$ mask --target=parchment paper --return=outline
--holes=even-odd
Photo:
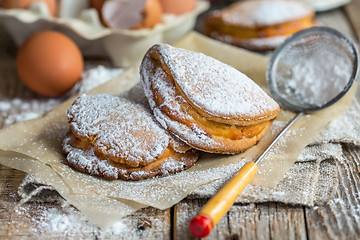
[[[259,155],[287,122],[296,114],[283,109],[271,128],[264,138],[259,144],[242,154],[230,156],[211,154],[202,154],[198,162],[190,169],[172,176],[131,182],[118,180],[110,181],[73,170],[64,163],[65,157],[62,152],[62,140],[68,128],[66,116],[66,111],[75,99],[70,99],[57,107],[40,118],[16,124],[0,130],[0,163],[6,166],[14,168],[27,172],[47,184],[51,185],[71,204],[80,210],[93,222],[102,228],[107,228],[115,221],[143,207],[152,206],[161,209],[169,208],[196,190],[221,178],[229,178],[234,174],[233,170]],[[276,187],[284,175],[294,164],[299,154],[318,132],[333,119],[345,111],[351,102],[355,88],[347,96],[330,108],[311,115],[307,115],[301,118],[273,149],[259,166],[259,172],[251,183],[263,187]],[[264,88],[266,88],[265,75],[268,58],[224,44],[219,43],[195,33],[192,33],[174,45],[207,54],[233,66],[246,74]],[[131,88],[139,81],[138,68],[134,67],[87,94],[102,93],[119,94]],[[224,168],[226,171],[217,171]]]

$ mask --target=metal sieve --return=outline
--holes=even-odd
[[[354,43],[342,33],[334,29],[326,27],[315,27],[298,32],[289,38],[275,50],[270,60],[267,70],[267,80],[268,86],[274,98],[287,108],[300,112],[311,112],[325,108],[335,103],[349,90],[357,75],[358,69],[358,53]]]
[[[339,31],[328,27],[314,27],[297,32],[282,43],[274,52],[269,62],[266,74],[267,83],[270,91],[274,98],[282,105],[291,110],[298,112],[296,116],[291,120],[255,162],[258,163],[285,132],[289,129],[291,125],[305,113],[320,110],[328,107],[335,103],[342,98],[351,87],[357,77],[359,64],[358,53],[357,49],[353,41]]]

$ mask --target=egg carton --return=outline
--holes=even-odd
[[[0,8],[0,20],[13,39],[18,48],[28,37],[36,32],[44,30],[55,30],[63,33],[72,39],[78,46],[84,56],[109,57],[115,66],[120,67],[128,67],[139,62],[150,47],[158,42],[171,43],[181,38],[193,29],[198,15],[208,9],[209,5],[208,1],[202,0],[196,1],[196,8],[192,11],[181,15],[163,14],[163,22],[150,29],[131,30],[115,29],[106,28],[102,24],[96,10],[80,3],[83,1],[66,1],[68,6],[60,6],[59,11],[59,17],[51,17],[46,6],[43,2],[38,2],[33,4],[27,9],[4,9]]]

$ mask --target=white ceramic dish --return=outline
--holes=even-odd
[[[194,11],[179,16],[169,15],[164,15],[163,23],[156,25],[153,29],[133,30],[122,30],[105,28],[101,24],[95,9],[85,9],[75,18],[70,18],[66,17],[60,18],[56,18],[49,16],[46,6],[41,3],[35,4],[28,9],[16,9],[6,10],[0,8],[0,21],[5,27],[12,37],[16,45],[20,46],[29,36],[38,31],[51,29],[59,31],[69,36],[80,48],[84,56],[106,56],[110,58],[115,66],[123,67],[127,67],[138,62],[143,56],[149,47],[158,42],[171,43],[179,39],[194,28],[197,15],[206,10],[209,6],[208,1],[202,0],[198,0]]]
[[[352,0],[301,0],[301,1],[310,6],[316,11],[318,12],[327,11],[344,5],[350,2]]]

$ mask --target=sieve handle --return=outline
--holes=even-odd
[[[227,212],[240,194],[248,184],[255,175],[259,167],[253,162],[251,161],[246,163],[232,179],[215,195],[214,195],[202,209],[198,215],[191,220],[189,227],[191,234],[196,237],[201,238],[206,237],[210,233],[212,229],[221,219]]]
[[[281,137],[293,124],[296,121],[304,114],[304,112],[300,112],[289,122],[288,123],[281,131],[271,143],[258,158],[254,161],[256,164],[259,163],[271,148]]]

